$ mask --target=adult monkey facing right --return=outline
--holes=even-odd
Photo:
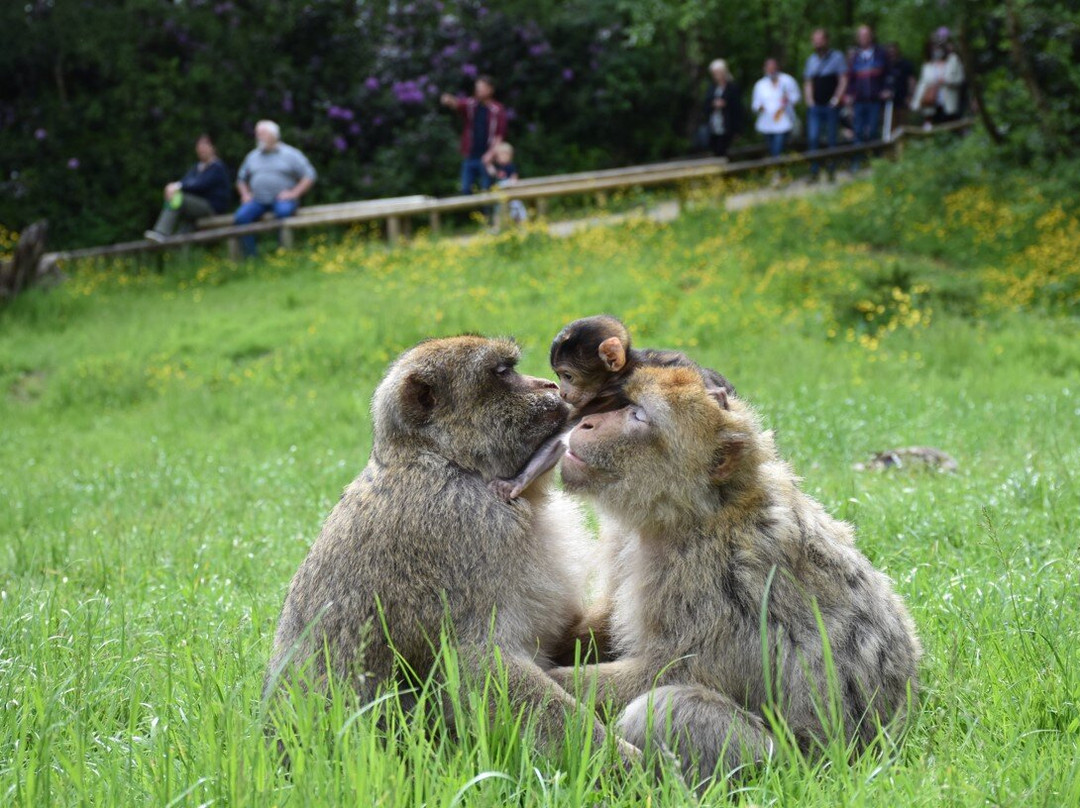
[[[602,637],[609,632],[620,659],[586,667],[585,673],[597,678],[599,701],[610,699],[621,712],[617,727],[627,741],[643,747],[650,727],[671,729],[661,742],[678,747],[687,777],[705,783],[720,761],[727,772],[771,754],[775,740],[765,722],[763,707],[775,703],[802,750],[809,752],[829,737],[830,676],[817,619],[819,614],[829,642],[842,731],[860,747],[873,740],[878,727],[901,715],[915,686],[920,649],[912,621],[890,582],[854,547],[852,527],[829,516],[821,505],[800,491],[791,468],[778,456],[771,436],[748,405],[720,390],[707,389],[696,371],[678,368],[641,368],[624,389],[629,404],[620,410],[585,417],[571,434],[561,468],[565,488],[594,497],[603,515],[616,521],[622,530],[607,532],[609,567],[607,592],[593,616]],[[557,668],[550,674],[573,693],[575,668]],[[759,626],[764,603],[769,666],[765,667]]]
[[[377,389],[372,403],[374,439],[369,461],[361,475],[347,488],[291,582],[280,617],[265,686],[265,697],[288,695],[280,680],[305,688],[324,688],[329,674],[352,686],[364,701],[372,700],[381,686],[409,685],[437,667],[442,630],[451,631],[466,682],[483,678],[498,651],[512,709],[526,709],[537,720],[538,741],[551,748],[566,737],[567,713],[577,709],[576,701],[544,674],[581,610],[588,539],[579,511],[561,492],[548,489],[546,477],[513,504],[498,499],[487,486],[492,478],[513,473],[546,439],[564,428],[568,411],[552,382],[516,372],[520,349],[510,341],[464,336],[422,342],[396,359]],[[615,744],[625,763],[639,758],[639,751],[620,741]],[[594,749],[604,741],[605,728],[592,716]]]

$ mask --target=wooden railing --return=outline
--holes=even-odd
[[[278,231],[285,246],[291,244],[293,231],[304,228],[323,227],[384,220],[389,243],[396,243],[412,218],[427,217],[433,232],[439,231],[440,214],[496,207],[513,200],[536,203],[543,215],[547,200],[560,197],[600,194],[619,189],[676,184],[684,181],[736,175],[769,169],[885,151],[899,151],[904,139],[970,128],[974,120],[965,119],[936,126],[929,130],[913,127],[904,127],[896,131],[891,139],[783,155],[779,157],[731,162],[724,158],[700,158],[527,179],[506,188],[481,193],[436,199],[422,195],[303,207],[294,216],[284,219],[267,219],[247,225],[231,225],[232,217],[225,215],[203,220],[195,232],[170,237],[162,242],[145,240],[45,254],[43,260],[58,261],[166,250],[178,247],[228,241],[234,243],[241,236]]]

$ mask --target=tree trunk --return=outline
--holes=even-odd
[[[61,277],[53,262],[43,260],[47,230],[47,222],[41,221],[30,225],[22,232],[12,258],[0,265],[0,300],[10,300],[27,288],[47,278],[56,278]]]
[[[981,82],[975,68],[975,64],[968,38],[968,22],[963,19],[959,27],[957,39],[959,53],[979,117],[992,142],[1000,147],[1004,142],[1004,138],[992,118],[991,114],[984,101]]]

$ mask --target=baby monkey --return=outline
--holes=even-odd
[[[550,364],[557,376],[561,397],[573,407],[570,426],[587,415],[617,410],[628,404],[622,390],[637,367],[685,367],[697,371],[708,390],[722,390],[728,395],[736,393],[734,388],[722,374],[699,365],[679,351],[632,348],[629,331],[618,318],[610,315],[597,315],[576,320],[565,326],[554,338],[550,351]],[[556,465],[566,450],[564,436],[560,435],[547,440],[514,478],[493,480],[490,485],[493,491],[507,501],[517,498],[538,478]]]

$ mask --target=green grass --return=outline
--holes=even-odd
[[[554,241],[539,233],[512,234],[469,244],[421,243],[392,252],[368,242],[323,243],[237,268],[213,258],[176,259],[161,276],[124,265],[84,265],[61,289],[28,294],[0,313],[0,803],[22,805],[378,805],[680,803],[688,799],[671,780],[655,785],[644,772],[622,781],[582,749],[551,760],[516,738],[515,717],[504,710],[489,726],[472,716],[463,739],[421,730],[390,709],[384,727],[343,697],[324,721],[313,703],[302,705],[293,776],[277,771],[262,735],[261,683],[285,587],[344,485],[363,467],[370,441],[369,397],[388,360],[422,337],[466,331],[515,335],[527,350],[523,370],[544,374],[547,342],[566,320],[602,310],[623,314],[641,344],[680,348],[723,372],[760,408],[812,494],[857,526],[860,546],[908,600],[926,649],[920,701],[903,744],[844,764],[835,753],[821,762],[779,762],[737,784],[717,784],[706,800],[761,805],[1077,805],[1080,801],[1080,589],[1077,578],[1080,526],[1080,329],[1071,300],[1076,262],[1052,271],[1041,264],[1034,294],[1009,297],[1026,276],[1022,258],[1046,236],[1033,223],[1062,203],[1051,194],[1012,200],[1013,225],[1006,242],[980,246],[978,232],[999,222],[1004,203],[975,219],[950,216],[946,201],[903,190],[918,174],[883,165],[875,184],[861,183],[838,194],[731,215],[705,203],[670,226],[637,223]],[[936,445],[959,459],[959,473],[858,473],[851,466],[875,450],[914,444]],[[942,233],[911,227],[940,213]]]

